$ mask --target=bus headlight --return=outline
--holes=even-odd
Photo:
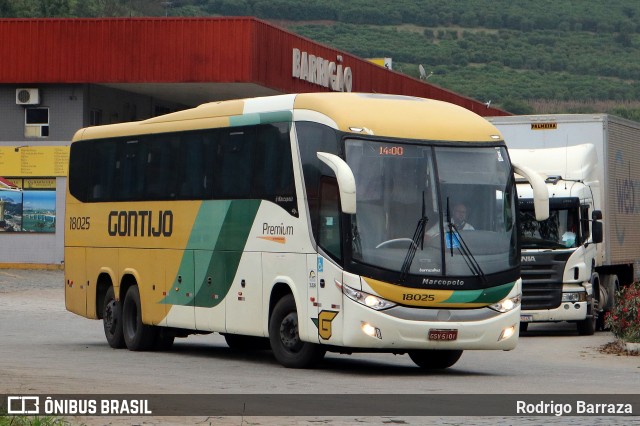
[[[350,299],[375,310],[382,310],[387,309],[396,305],[395,303],[386,300],[381,298],[359,290],[356,290],[346,285],[342,285],[341,287],[344,294]]]
[[[503,313],[508,312],[516,308],[520,305],[521,299],[521,295],[519,294],[512,297],[508,297],[497,303],[490,305],[489,307],[494,310]]]

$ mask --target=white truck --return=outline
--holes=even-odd
[[[568,321],[576,323],[579,334],[590,335],[603,328],[605,312],[612,308],[617,287],[633,282],[640,271],[640,123],[605,114],[565,114],[495,117],[488,119],[502,132],[512,160],[538,172],[546,181],[549,194],[549,220],[537,221],[533,214],[531,188],[524,179],[517,186],[520,206],[523,294],[520,330],[526,330],[529,322],[551,322]]]

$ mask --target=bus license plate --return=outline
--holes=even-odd
[[[428,340],[443,341],[453,341],[457,340],[458,333],[457,329],[429,329]]]
[[[520,320],[520,322],[532,322],[533,320],[533,316],[531,315],[521,315]]]

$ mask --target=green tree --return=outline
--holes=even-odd
[[[0,0],[0,17],[4,17],[5,18],[10,17],[14,17],[16,12],[15,9],[14,4],[15,2],[11,0]]]

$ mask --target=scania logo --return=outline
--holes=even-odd
[[[536,262],[536,260],[535,256],[521,256],[521,262]]]

